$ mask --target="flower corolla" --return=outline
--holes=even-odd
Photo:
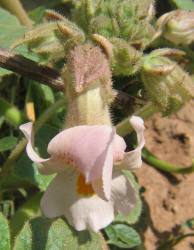
[[[144,127],[142,118],[134,116],[129,120],[137,134],[138,145],[135,149],[129,152],[125,152],[126,145],[122,137],[116,134],[115,128],[107,125],[94,125],[92,126],[84,125],[72,127],[64,130],[55,136],[50,142],[47,150],[51,157],[47,159],[40,158],[33,148],[33,125],[31,122],[21,125],[20,128],[26,137],[28,141],[26,149],[29,158],[38,165],[39,173],[47,175],[57,173],[57,174],[49,185],[41,200],[41,207],[45,216],[51,218],[64,215],[72,226],[79,231],[87,229],[96,232],[110,224],[114,219],[115,215],[118,213],[124,216],[128,216],[136,204],[137,196],[135,189],[128,179],[121,172],[122,169],[129,170],[141,167],[141,150],[145,142],[143,134]]]

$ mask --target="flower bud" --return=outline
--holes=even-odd
[[[113,38],[107,39],[101,35],[95,34],[91,37],[95,40],[100,44],[108,58],[110,62],[114,75],[128,75],[126,76],[133,74],[138,71],[141,65],[141,61],[142,53],[138,51],[134,48],[128,43],[124,40],[120,38]]]
[[[163,15],[157,20],[156,25],[157,30],[156,34],[158,35],[162,33],[163,36],[168,40],[172,42],[177,45],[180,44],[187,45],[194,41],[194,11],[179,10],[175,10],[170,12]]]
[[[96,33],[101,35],[107,38],[109,38],[115,36],[119,34],[119,28],[117,23],[116,22],[112,22],[111,18],[104,16],[101,15],[101,16],[96,17],[92,19],[90,24],[89,33],[92,33],[90,34]]]
[[[139,50],[143,51],[151,42],[155,33],[155,31],[153,27],[150,23],[145,20],[139,20],[131,19],[133,20],[129,20],[125,25],[123,25],[121,32],[120,37],[127,41],[131,43],[131,45],[135,47]]]
[[[96,12],[97,10],[99,11],[104,3],[104,1],[98,0],[79,0],[81,1],[76,0],[72,0],[74,7],[72,10],[72,16],[74,21],[87,33],[88,31],[89,25],[91,18],[95,17],[96,16]],[[102,12],[101,10],[100,12]]]
[[[68,41],[71,40],[73,45],[77,44],[79,42],[81,43],[85,41],[85,36],[81,29],[79,29],[76,25],[65,18],[56,12],[51,10],[46,10],[46,18],[50,20],[50,19],[54,19],[56,21],[48,21],[33,28],[25,33],[24,37],[17,41],[12,45],[11,50],[25,43],[28,45],[28,49],[40,55],[41,60],[42,63],[50,61],[57,61],[66,57],[65,53],[68,49],[73,47],[69,45]],[[66,47],[66,43],[68,43],[67,45]]]
[[[192,97],[194,97],[194,83],[190,77],[176,62],[172,61],[165,56],[161,56],[163,50],[156,50],[149,55],[144,57],[143,62],[142,74],[141,76],[148,96],[153,103],[158,106],[163,113],[163,115],[168,115],[175,112],[179,109]],[[166,54],[171,52],[165,49]]]
[[[111,120],[109,112],[109,107],[111,102],[113,101],[116,94],[112,89],[111,73],[108,60],[102,52],[100,48],[87,43],[88,44],[80,45],[76,46],[69,54],[67,58],[67,63],[64,69],[62,76],[66,85],[66,91],[65,93],[69,101],[69,105],[68,110],[66,117],[66,127],[71,127],[77,125],[82,125],[86,124],[91,125],[95,125],[104,124],[111,125]]]
[[[111,59],[111,64],[115,75],[130,75],[136,73],[139,69],[141,65],[141,61],[140,60],[142,56],[142,53],[138,51],[127,43],[125,40],[118,38],[113,38],[109,40],[112,43],[113,47],[113,56]]]
[[[150,20],[152,19],[155,13],[154,6],[154,1],[152,0],[135,0],[137,1],[131,0],[129,0],[125,1],[118,1],[120,6],[119,10],[117,7],[118,15],[120,23],[124,23],[125,22],[130,18],[134,18],[141,20],[143,19]]]

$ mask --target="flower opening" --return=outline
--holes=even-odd
[[[95,190],[94,192],[93,188],[91,184],[86,184],[85,177],[81,174],[79,174],[77,178],[77,187],[76,192],[80,195],[87,196],[85,197],[90,196],[91,196],[95,194]]]
[[[28,155],[31,160],[38,164],[39,172],[46,175],[50,174],[57,173],[56,177],[51,182],[41,200],[41,207],[46,217],[51,218],[64,215],[72,226],[74,226],[78,231],[88,229],[96,232],[110,224],[113,220],[115,215],[119,213],[124,216],[128,216],[135,205],[137,200],[137,195],[133,186],[120,170],[124,169],[128,170],[141,167],[141,150],[145,142],[143,134],[144,126],[141,118],[133,116],[130,121],[137,134],[138,146],[133,151],[125,152],[126,145],[123,139],[115,133],[115,129],[107,125],[95,126],[78,126],[66,129],[54,137],[50,142],[48,146],[48,153],[52,156],[46,160],[38,156],[33,148],[33,132],[32,123],[23,124],[20,128],[28,139],[27,149],[26,150]]]

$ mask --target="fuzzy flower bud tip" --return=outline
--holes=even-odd
[[[71,74],[74,78],[75,90],[77,92],[81,92],[91,83],[97,80],[104,79],[111,79],[111,72],[110,72],[108,60],[107,60],[99,47],[95,47],[92,45],[88,43],[88,44],[77,46],[74,50],[70,52],[68,59],[67,69]],[[107,84],[112,84],[110,80]]]

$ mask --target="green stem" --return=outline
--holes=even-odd
[[[9,11],[13,14],[19,19],[20,23],[26,26],[31,27],[33,26],[31,19],[29,18],[27,14],[19,0],[0,0],[0,4]]]
[[[35,133],[42,127],[45,122],[49,120],[56,111],[57,110],[61,107],[67,104],[67,101],[64,96],[63,96],[52,105],[43,113],[42,114],[37,120],[34,125],[34,129]]]
[[[156,250],[162,250],[167,249],[165,250],[173,249],[175,245],[176,245],[185,238],[188,237],[194,237],[194,233],[187,233],[189,234],[184,234],[176,237],[170,240],[168,240],[160,245]]]
[[[12,173],[12,168],[13,164],[18,158],[23,151],[26,146],[27,142],[26,138],[23,138],[18,144],[13,151],[12,151],[4,165],[2,166],[0,180],[0,184],[1,188],[7,189],[9,188],[13,188],[13,187],[10,174]],[[39,118],[35,123],[34,127],[35,133],[39,130],[46,121],[50,119],[51,116],[55,113],[57,109],[65,105],[66,101],[64,97],[62,97],[47,109]],[[17,187],[21,187],[21,186],[26,184],[25,181],[22,185],[21,180],[17,180],[17,179],[13,177],[13,181],[15,186]],[[5,181],[8,178],[10,180],[9,182]],[[16,182],[20,181],[19,182],[19,183]]]
[[[143,160],[157,168],[158,168],[164,171],[169,172],[181,174],[188,174],[194,172],[194,160],[192,160],[192,166],[187,168],[180,167],[166,162],[161,160],[157,158],[152,154],[144,147],[144,149],[142,151],[142,156]]]
[[[16,127],[17,127],[21,124],[27,121],[27,118],[22,114],[20,110],[19,110],[15,107],[9,103],[1,97],[0,98],[0,114],[12,125]]]
[[[148,119],[150,117],[155,113],[159,110],[158,109],[152,102],[148,103],[144,106],[135,112],[133,115],[138,116],[139,116],[144,119]],[[128,134],[130,134],[133,130],[132,125],[131,127],[130,121],[129,121],[131,117],[129,117],[127,118],[121,122],[116,126],[117,134],[123,137],[127,135]]]

